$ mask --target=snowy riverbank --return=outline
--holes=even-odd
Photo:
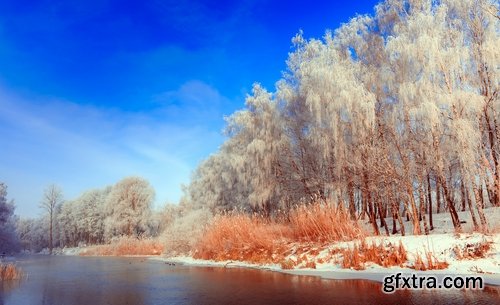
[[[295,269],[284,269],[278,264],[267,264],[261,265],[235,261],[217,261],[195,259],[189,256],[169,257],[155,257],[150,259],[193,266],[232,267],[240,267],[274,271],[299,275],[317,276],[330,279],[362,279],[382,281],[385,276],[399,272],[407,274],[413,273],[442,276],[450,275],[454,276],[463,275],[478,275],[483,277],[487,285],[500,285],[500,233],[486,235],[479,233],[469,233],[455,234],[448,233],[446,234],[436,234],[425,236],[413,236],[369,237],[365,240],[369,243],[374,242],[388,244],[397,244],[401,241],[408,254],[408,262],[402,267],[391,267],[387,268],[371,263],[365,263],[365,270],[342,269],[333,256],[329,262],[317,263],[315,268],[306,268],[302,265],[298,265]],[[417,255],[423,256],[426,251],[432,252],[434,257],[440,261],[444,261],[449,264],[447,268],[442,270],[417,271],[410,268],[414,263]],[[356,241],[333,244],[321,247],[311,246],[309,253],[318,253],[314,255],[305,253],[309,261],[325,261],[337,249],[343,249],[353,246]],[[482,258],[460,258],[460,250],[473,252],[475,245],[487,244],[491,247]],[[298,255],[292,254],[286,258],[295,261]],[[295,248],[300,248],[304,245],[296,245]]]
[[[500,285],[500,207],[484,209],[491,233],[487,234],[472,232],[472,224],[469,211],[458,211],[464,233],[455,234],[449,213],[433,213],[434,227],[430,235],[412,235],[402,236],[398,234],[390,236],[378,236],[366,237],[364,241],[367,245],[376,244],[383,244],[386,249],[397,248],[401,242],[406,252],[406,260],[403,264],[391,267],[383,267],[371,262],[362,263],[364,270],[342,269],[343,254],[345,249],[353,249],[354,245],[360,246],[361,240],[325,244],[303,243],[293,243],[288,245],[289,249],[288,254],[281,261],[286,263],[264,264],[257,264],[240,261],[216,261],[195,259],[189,256],[175,257],[164,257],[152,258],[176,263],[197,266],[209,266],[254,268],[303,275],[311,275],[334,279],[366,279],[380,281],[387,275],[399,272],[406,273],[416,273],[444,275],[482,275],[489,285]],[[443,262],[446,268],[441,270],[415,271],[415,266],[418,258],[427,263],[427,253],[431,256],[434,262]],[[407,234],[411,234],[412,229],[410,221],[404,221]],[[365,220],[362,224],[369,231],[371,225]],[[392,223],[392,218],[385,218],[388,224]]]

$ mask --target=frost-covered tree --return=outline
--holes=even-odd
[[[323,39],[306,39],[301,32],[293,39],[294,51],[290,53],[284,77],[278,81],[275,92],[269,92],[257,85],[247,99],[245,109],[236,112],[228,118],[226,132],[228,138],[218,151],[199,166],[188,188],[187,200],[197,206],[207,205],[214,211],[236,209],[265,212],[318,200],[325,203],[334,202],[341,208],[347,208],[353,219],[368,217],[376,235],[381,227],[390,235],[385,216],[393,216],[392,231],[404,233],[403,217],[412,222],[414,234],[429,233],[433,228],[432,213],[447,210],[457,231],[462,228],[457,209],[468,210],[475,228],[488,229],[483,209],[488,204],[498,207],[500,190],[499,168],[500,134],[499,118],[500,26],[498,1],[482,0],[386,0],[376,6],[374,15],[357,16],[333,32],[327,32]]]
[[[222,211],[248,207],[248,189],[241,182],[237,174],[237,165],[240,158],[230,150],[231,146],[224,145],[220,151],[212,155],[201,163],[197,169],[193,174],[187,193],[187,200],[191,209],[206,207],[213,211]]]
[[[202,236],[206,225],[210,222],[214,215],[207,209],[193,209],[195,210],[190,210],[177,216],[169,226],[167,226],[162,236],[163,241],[165,245],[165,252],[172,255],[187,254],[191,251]]]
[[[282,129],[277,103],[273,100],[272,95],[259,85],[255,83],[252,95],[247,96],[245,109],[237,112],[227,118],[226,134],[231,138],[223,145],[222,152],[236,176],[236,185],[240,187],[238,191],[248,195],[244,202],[254,210],[268,214],[282,203],[281,188],[278,180],[280,173],[280,152],[288,145]]]
[[[113,186],[109,194],[106,199],[106,205],[107,217],[105,221],[105,236],[108,240],[116,236],[126,235],[127,236],[139,236],[148,232],[148,227],[151,215],[151,205],[155,195],[153,189],[147,180],[137,177],[128,177],[123,179]]]
[[[57,209],[58,205],[62,203],[63,199],[63,194],[61,188],[54,184],[52,184],[45,189],[43,197],[41,202],[40,207],[46,212],[49,229],[49,238],[48,236],[49,244],[48,242],[49,253],[52,254],[52,250],[54,245],[53,240],[54,234],[54,222],[56,221],[56,217]]]
[[[18,250],[19,246],[19,242],[16,234],[15,227],[15,221],[14,212],[15,208],[13,200],[9,201],[7,199],[7,185],[0,181],[0,253],[10,252],[14,252]]]
[[[57,216],[57,220],[59,227],[61,231],[60,236],[60,243],[62,247],[71,246],[77,246],[80,239],[78,220],[78,211],[79,209],[75,200],[66,200],[62,205],[61,209]]]
[[[165,231],[165,229],[171,225],[175,220],[177,218],[182,214],[182,210],[181,206],[177,204],[167,203],[160,210],[154,211],[153,210],[150,223],[150,227],[149,229],[151,236],[157,236],[161,233]]]
[[[23,250],[30,251],[35,253],[39,252],[43,249],[48,247],[49,242],[47,234],[48,228],[48,221],[46,221],[46,217],[35,218],[37,219],[27,218],[23,218],[19,219],[16,223],[16,230],[21,243],[21,249]]]
[[[112,188],[109,187],[104,189],[95,189],[86,191],[74,200],[66,201],[62,206],[58,215],[58,223],[60,228],[61,244],[64,246],[76,246],[80,243],[91,244],[99,244],[104,242],[106,211],[106,199]]]
[[[83,193],[77,200],[79,215],[79,231],[82,236],[82,241],[92,244],[101,243],[104,241],[104,232],[105,210],[105,201],[110,190],[90,190]]]
[[[290,55],[288,62],[289,73],[284,80],[279,83],[277,95],[286,103],[286,128],[292,144],[290,166],[300,181],[301,189],[303,189],[302,198],[311,198],[317,195],[321,198],[337,201],[343,194],[351,192],[355,181],[345,181],[344,177],[353,176],[362,168],[367,174],[369,162],[368,157],[372,156],[370,139],[374,136],[375,116],[375,96],[363,87],[361,65],[350,58],[344,56],[337,50],[335,38],[328,32],[323,41],[314,39],[307,42],[301,35],[295,36],[296,51]],[[370,188],[366,182],[363,188],[366,194]],[[350,210],[354,208],[353,200],[350,200]]]

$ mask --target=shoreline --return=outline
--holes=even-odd
[[[484,280],[485,284],[493,286],[500,286],[500,233],[489,234],[475,233],[464,233],[458,234],[447,233],[443,234],[437,234],[413,236],[375,236],[366,238],[367,243],[374,242],[388,244],[397,244],[401,242],[404,246],[408,254],[408,260],[404,266],[383,267],[374,263],[369,262],[364,265],[365,269],[361,270],[347,269],[342,269],[338,262],[332,260],[317,264],[317,261],[328,256],[329,251],[336,249],[346,249],[360,242],[359,240],[344,242],[334,243],[321,247],[313,245],[307,245],[316,251],[316,254],[305,253],[309,261],[316,261],[315,268],[304,268],[306,265],[297,265],[291,269],[283,269],[279,263],[258,264],[231,260],[219,261],[196,259],[191,256],[175,256],[171,257],[163,256],[148,258],[169,263],[190,266],[257,269],[267,271],[272,271],[295,275],[315,276],[326,279],[358,279],[382,282],[384,277],[395,273],[425,275],[434,275],[441,280],[446,276],[481,276]],[[420,271],[407,267],[413,265],[418,254],[422,256],[425,251],[430,251],[436,259],[449,263],[446,269]],[[468,247],[485,241],[491,245],[490,250],[483,257],[469,258],[458,258],[453,249]],[[295,260],[299,256],[303,254],[291,254],[284,259],[288,260]],[[292,247],[299,248],[305,245],[297,244]]]
[[[492,274],[478,273],[453,273],[448,270],[441,270],[419,271],[407,268],[385,268],[381,267],[377,268],[363,270],[339,269],[333,270],[304,268],[302,269],[283,269],[278,266],[252,264],[238,261],[218,262],[195,259],[191,257],[148,257],[148,260],[164,262],[168,264],[195,267],[237,268],[250,269],[255,270],[277,272],[285,274],[301,276],[309,276],[320,277],[321,279],[344,280],[368,280],[382,283],[385,276],[400,273],[406,275],[416,274],[422,276],[436,276],[440,281],[446,276],[458,277],[471,276],[479,276],[483,278],[485,285],[492,286],[500,286],[500,274],[496,273]]]

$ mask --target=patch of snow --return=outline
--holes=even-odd
[[[84,249],[84,247],[66,247],[64,248],[54,248],[52,252],[54,256],[55,255],[59,255],[76,256],[80,255],[80,254]],[[39,253],[42,254],[47,254],[48,256],[49,252],[48,249],[44,249]]]

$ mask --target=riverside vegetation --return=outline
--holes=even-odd
[[[428,248],[410,255],[403,244],[387,241],[367,241],[370,236],[418,236],[441,232],[450,226],[455,233],[482,232],[486,241],[457,245],[451,251],[458,260],[489,255],[498,232],[498,216],[500,204],[500,34],[499,2],[487,0],[387,0],[377,4],[373,15],[356,16],[321,39],[307,39],[302,32],[293,37],[293,51],[289,54],[286,70],[272,93],[256,83],[243,108],[228,117],[225,132],[227,139],[219,149],[199,165],[178,204],[166,204],[162,210],[153,210],[154,191],[146,180],[139,177],[128,177],[109,187],[87,191],[76,199],[63,200],[61,189],[53,185],[48,187],[43,198],[44,217],[36,219],[13,219],[13,205],[6,200],[6,186],[2,184],[0,232],[12,249],[38,252],[44,249],[97,245],[82,253],[100,255],[148,254],[189,255],[201,259],[242,261],[279,264],[285,269],[300,266],[312,268],[321,263],[339,264],[345,268],[362,269],[370,262],[383,266],[402,266],[422,270],[446,268],[447,264]],[[449,221],[436,222],[436,217],[445,213]]]

